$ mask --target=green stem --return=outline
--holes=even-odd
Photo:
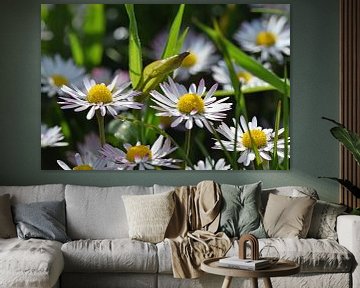
[[[191,129],[187,129],[187,131],[185,133],[185,147],[184,149],[187,157],[189,157],[191,142]]]
[[[105,131],[104,118],[101,114],[100,110],[96,110],[96,114],[98,125],[99,135],[101,146],[104,146],[105,142],[106,144],[105,135]]]

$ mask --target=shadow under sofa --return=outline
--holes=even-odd
[[[66,200],[66,222],[67,234],[73,240],[63,244],[55,241],[35,239],[23,240],[17,238],[0,239],[0,288],[21,287],[88,287],[102,287],[106,288],[119,287],[167,287],[221,287],[223,277],[208,274],[198,279],[174,279],[172,275],[171,258],[171,249],[166,241],[155,244],[129,239],[125,208],[122,199],[123,195],[148,195],[165,192],[175,187],[155,185],[151,187],[135,186],[101,187],[52,184],[48,185],[24,186],[0,186],[0,195],[11,194],[11,204]],[[349,215],[342,215],[337,218],[338,241],[327,239],[310,239],[274,238],[260,239],[260,248],[265,245],[272,245],[276,247],[281,257],[298,262],[301,266],[301,273],[288,277],[272,278],[274,287],[355,287],[360,287],[360,271],[357,264],[360,258],[360,217]],[[250,282],[243,279],[234,279],[233,286],[250,287]],[[291,187],[276,188],[280,194],[291,196],[293,192]],[[227,255],[232,256],[237,254],[238,249],[236,240]],[[265,196],[269,189],[263,190]],[[261,287],[263,281],[258,281]]]

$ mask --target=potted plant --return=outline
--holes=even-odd
[[[348,129],[342,124],[330,118],[323,117],[321,118],[336,124],[336,126],[330,129],[331,134],[341,143],[350,151],[359,166],[360,164],[360,136],[354,132]],[[322,178],[327,178],[338,182],[353,194],[356,198],[360,198],[360,187],[353,184],[350,180],[333,177],[319,177]],[[360,215],[360,207],[358,207],[353,209],[351,213],[356,215]]]

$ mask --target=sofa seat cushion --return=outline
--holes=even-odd
[[[122,239],[88,240],[81,240],[68,242],[63,245],[61,249],[63,253],[65,262],[65,272],[121,272],[144,273],[156,273],[158,266],[156,246],[153,244],[124,238]]]
[[[24,240],[16,238],[9,239],[0,239],[0,287],[17,287],[21,288],[25,287],[30,288],[35,287],[39,288],[44,287],[50,287],[54,286],[63,270],[64,262],[61,250],[61,243],[54,241],[35,239]]]
[[[309,238],[305,239],[291,238],[269,238],[265,239],[259,239],[259,247],[260,251],[266,245],[275,247],[279,254],[280,258],[296,262],[300,265],[302,273],[312,272],[310,273],[346,272],[350,272],[354,264],[354,259],[352,254],[343,246],[342,246],[336,241],[328,239],[315,239]],[[229,251],[227,255],[229,256],[233,256],[237,254],[238,248],[237,242],[235,242],[233,246]],[[276,255],[268,255],[272,257]]]
[[[268,238],[266,239],[259,239],[259,248],[260,250],[266,245],[274,246],[280,254],[280,258],[294,261],[300,265],[302,273],[325,273],[332,272],[336,273],[345,272],[350,272],[354,264],[353,256],[349,251],[334,240],[326,239],[308,239],[286,238]],[[172,273],[171,258],[171,249],[166,240],[157,244],[159,264],[159,273],[166,274]],[[238,255],[238,243],[236,240],[227,254],[227,256],[233,256]]]

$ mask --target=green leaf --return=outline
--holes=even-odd
[[[347,148],[352,154],[359,165],[360,165],[360,136],[354,132],[349,130],[345,126],[340,123],[335,121],[335,120],[324,117],[322,117],[322,118],[331,122],[337,125],[337,127],[334,127],[330,129],[331,134]]]
[[[323,178],[330,179],[336,181],[342,185],[352,193],[356,198],[360,198],[360,188],[354,185],[351,181],[344,179],[342,179],[334,177],[317,177],[319,178]]]
[[[135,89],[140,85],[142,77],[142,67],[143,69],[142,60],[141,43],[138,34],[137,23],[134,10],[134,4],[125,4],[126,9],[129,19],[130,24],[129,25],[129,30],[130,34],[129,37],[129,72],[132,85]]]
[[[106,21],[104,13],[104,4],[90,4],[85,6],[86,8],[83,25],[84,38],[83,39],[84,43],[83,47],[85,58],[85,64],[89,67],[93,67],[97,66],[101,63],[103,54],[103,43],[102,43],[105,31]]]
[[[343,144],[353,155],[356,161],[360,164],[360,136],[355,133],[343,127],[334,127],[330,130],[333,136]]]
[[[179,53],[179,51],[177,51],[179,33],[180,31],[182,21],[185,5],[186,4],[181,4],[175,17],[170,29],[168,39],[162,55],[162,59],[167,58],[174,55]]]
[[[79,39],[77,35],[77,34],[72,31],[68,34],[72,56],[74,60],[77,65],[82,66],[84,63],[84,53]]]
[[[281,104],[281,100],[279,100],[277,106],[275,122],[275,126],[274,147],[273,154],[272,169],[274,170],[278,168],[278,160],[277,149],[277,145],[279,137],[279,133],[278,132],[280,128],[281,110],[282,105]]]
[[[290,85],[286,82],[287,90],[284,89],[284,81],[272,72],[263,67],[263,66],[254,59],[242,51],[236,46],[228,40],[224,38],[224,44],[225,44],[230,55],[235,61],[237,64],[255,76],[270,84],[283,94],[289,96],[290,89]],[[215,42],[216,42],[216,31],[213,29],[203,24],[196,20],[195,19],[195,24]]]
[[[276,90],[273,86],[265,85],[267,86],[248,87],[246,87],[242,86],[241,89],[242,93],[245,94],[250,94],[267,91],[271,91]],[[217,90],[214,94],[214,96],[219,97],[228,96],[232,96],[234,95],[234,91],[232,90]]]
[[[175,54],[181,53],[180,52],[182,47],[189,30],[189,27],[186,27],[184,31],[182,33],[178,39],[176,48],[176,52]]]
[[[288,95],[288,90],[287,92],[288,87],[287,82],[287,74],[286,63],[284,66],[284,84],[283,82],[284,90],[285,94],[284,92],[282,99],[283,105],[283,124],[284,130],[283,134],[284,140],[284,170],[288,170],[289,168],[289,117],[289,113],[290,115],[289,106],[289,97],[285,96]]]

